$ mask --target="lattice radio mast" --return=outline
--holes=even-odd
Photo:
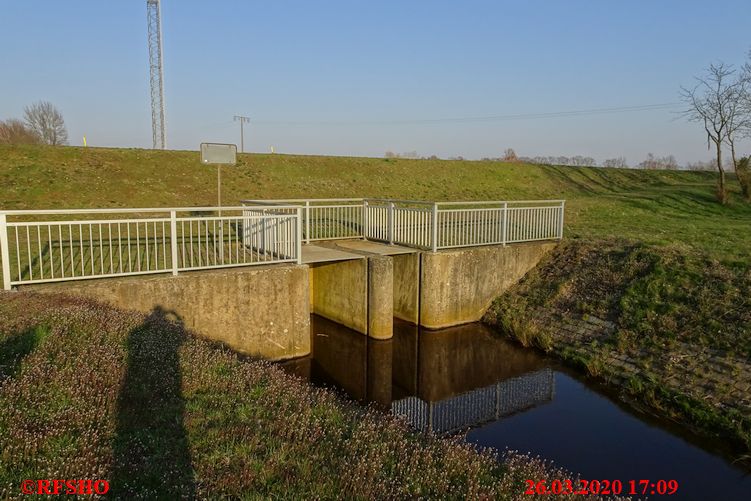
[[[150,81],[152,122],[153,149],[166,149],[166,142],[165,104],[164,97],[162,32],[161,27],[160,0],[147,0],[148,41],[149,55]]]

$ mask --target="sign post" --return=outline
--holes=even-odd
[[[232,165],[236,164],[237,145],[233,144],[213,143],[201,143],[200,147],[201,151],[201,164],[213,164],[217,165],[217,190],[219,215],[221,216],[221,167],[223,164]]]
[[[217,165],[217,204],[218,214],[221,219],[222,215],[221,190],[221,167],[223,164],[230,165],[236,165],[237,146],[235,144],[213,143],[201,143],[200,147],[202,164],[213,164]],[[219,250],[222,263],[224,259],[224,241],[223,222],[220,218],[219,226],[220,232],[219,239],[221,243]]]

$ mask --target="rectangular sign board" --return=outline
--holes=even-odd
[[[228,164],[232,165],[236,164],[236,158],[237,148],[235,144],[209,143],[201,143],[200,147],[201,153],[201,164]]]

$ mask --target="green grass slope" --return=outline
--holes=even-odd
[[[123,311],[80,299],[0,292],[0,481],[0,499],[24,499],[20,486],[23,479],[108,479],[110,486],[109,499],[538,499],[545,497],[525,495],[526,479],[551,481],[573,477],[537,459],[506,452],[498,463],[489,451],[480,451],[460,441],[415,434],[392,417],[341,399],[330,390],[314,388],[268,363],[241,358],[229,350],[194,337],[170,313],[157,309],[149,315]]]
[[[714,201],[715,175],[711,173],[544,166],[517,163],[247,154],[239,156],[239,166],[223,168],[223,201],[230,205],[244,198],[334,197],[388,197],[433,200],[477,200],[567,198],[566,237],[598,238],[608,236],[626,237],[656,244],[672,244],[703,251],[722,261],[747,261],[751,240],[751,205],[743,202],[733,180],[730,205],[723,207]],[[30,146],[0,146],[0,209],[16,209],[214,205],[216,201],[216,168],[200,165],[198,152]]]

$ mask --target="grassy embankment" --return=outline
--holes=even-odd
[[[223,169],[223,199],[228,205],[245,198],[348,197],[368,196],[434,200],[477,200],[567,198],[566,233],[567,238],[596,238],[618,236],[656,244],[678,244],[687,248],[708,252],[711,256],[726,261],[747,261],[751,240],[751,206],[740,201],[739,191],[732,181],[731,204],[725,208],[716,204],[713,197],[715,176],[711,173],[651,171],[543,166],[491,162],[447,161],[245,154],[239,156],[240,166]],[[15,209],[216,205],[216,168],[199,165],[198,152],[124,149],[100,149],[0,146],[0,209]]]
[[[495,302],[485,317],[486,322],[509,334],[526,346],[534,346],[557,355],[579,367],[589,374],[621,388],[625,397],[644,409],[682,421],[709,435],[729,437],[738,445],[738,455],[747,457],[751,447],[751,268],[747,265],[727,265],[679,246],[657,247],[631,241],[612,239],[565,242],[519,283]]]
[[[708,430],[713,428],[748,444],[749,426],[742,413],[751,392],[744,384],[749,356],[751,206],[741,200],[734,182],[729,206],[718,206],[713,197],[715,182],[713,173],[640,171],[612,169],[541,166],[487,162],[407,160],[268,155],[240,155],[240,166],[224,170],[224,201],[250,198],[383,196],[434,200],[567,198],[566,245],[493,308],[487,320],[525,342],[537,344],[587,368],[591,374],[608,379],[638,400]],[[197,152],[25,147],[0,147],[0,180],[5,188],[0,197],[0,208],[118,207],[212,205],[215,199],[215,170],[199,165]],[[552,315],[559,326],[573,321],[573,329],[536,329],[538,317]],[[608,320],[613,329],[591,329],[582,335],[578,323],[596,318]]]
[[[445,440],[410,433],[406,426],[377,412],[343,401],[329,390],[313,388],[271,364],[243,359],[230,351],[190,335],[170,313],[156,310],[150,316],[118,310],[88,301],[52,296],[0,293],[0,498],[23,499],[19,484],[25,479],[107,479],[111,485],[110,497],[120,499],[230,498],[235,499],[527,499],[525,479],[570,478],[570,474],[554,470],[539,460],[508,453],[500,461],[457,440]]]

